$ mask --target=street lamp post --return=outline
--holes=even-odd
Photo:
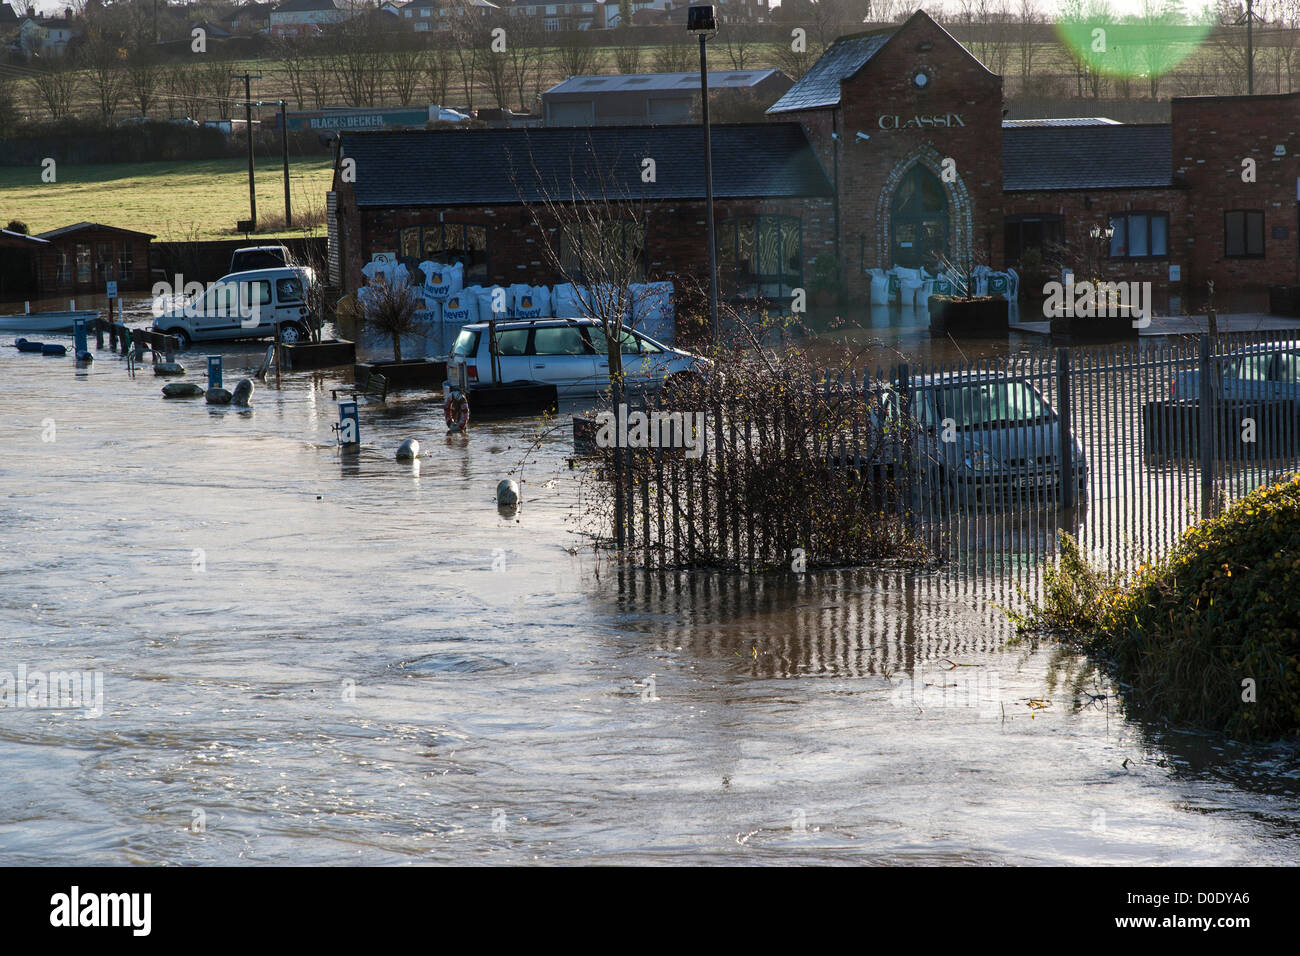
[[[718,28],[713,5],[699,5],[688,7],[688,32],[699,37],[700,52],[701,98],[702,121],[704,136],[704,151],[709,283],[710,317],[714,340],[718,340],[719,328],[717,280],[717,260],[712,179],[711,138],[709,118],[709,96],[707,74],[706,41],[717,34]]]

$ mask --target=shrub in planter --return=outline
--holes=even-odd
[[[928,301],[931,329],[955,332],[984,331],[1006,331],[1008,327],[1009,302],[1000,296],[985,296],[968,297],[940,295],[931,295]]]

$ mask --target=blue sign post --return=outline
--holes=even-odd
[[[339,441],[346,449],[354,449],[359,446],[359,424],[358,403],[354,401],[339,402],[339,422],[337,426]]]
[[[77,361],[89,361],[94,359],[89,352],[87,341],[86,320],[78,318],[73,320],[74,348],[74,355]]]
[[[222,356],[216,355],[211,355],[207,357],[208,389],[218,388],[222,388]]]

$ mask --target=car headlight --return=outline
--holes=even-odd
[[[977,472],[991,472],[1000,468],[1000,464],[993,456],[981,449],[975,448],[967,451],[964,460],[964,464],[967,469]]]

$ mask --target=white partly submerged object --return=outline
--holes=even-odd
[[[15,332],[60,333],[72,333],[74,320],[81,319],[88,324],[98,318],[99,312],[92,310],[78,310],[74,311],[47,312],[0,316],[0,333]]]
[[[503,479],[498,483],[496,494],[496,500],[499,507],[516,507],[519,502],[519,486],[513,479]]]

